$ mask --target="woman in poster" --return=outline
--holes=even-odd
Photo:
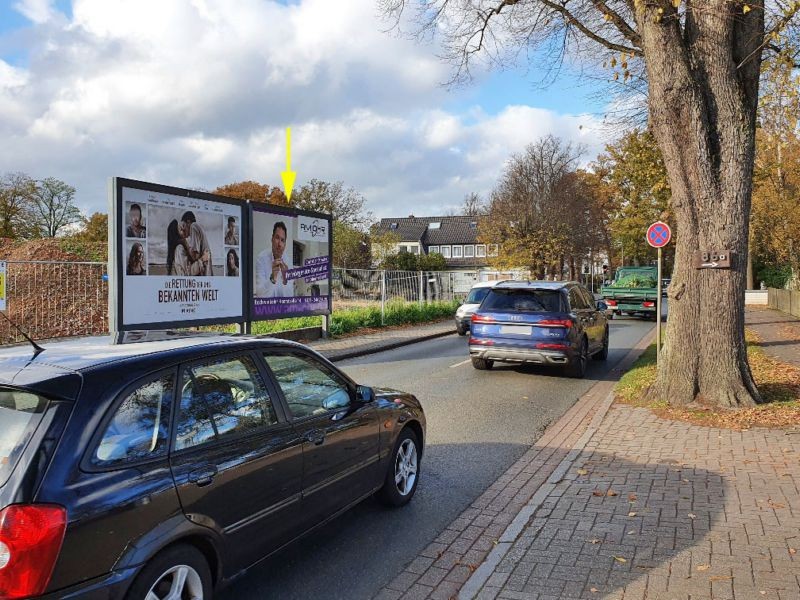
[[[142,244],[137,242],[132,245],[127,263],[126,272],[127,275],[146,275],[146,270],[144,264],[144,250]]]
[[[227,276],[239,276],[239,259],[235,249],[230,249],[227,254]]]
[[[186,240],[188,244],[191,259],[201,263],[199,275],[209,276],[213,275],[213,268],[211,262],[211,251],[208,239],[202,226],[198,223],[194,214],[192,211],[186,211],[181,218],[180,226],[182,230],[182,235]]]

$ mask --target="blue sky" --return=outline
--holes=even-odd
[[[55,176],[76,186],[79,205],[87,213],[106,210],[107,179],[116,175],[180,186],[208,189],[245,178],[278,185],[285,158],[283,145],[285,126],[293,127],[293,164],[300,184],[312,178],[343,181],[363,193],[375,217],[453,212],[467,193],[489,194],[510,155],[544,135],[553,134],[588,147],[584,160],[591,160],[601,148],[603,104],[590,98],[592,88],[565,67],[557,81],[544,88],[537,84],[542,75],[521,69],[478,75],[473,83],[450,90],[440,85],[453,74],[437,57],[435,45],[422,45],[384,33],[385,25],[375,18],[375,0],[328,1],[215,0],[0,0],[0,131],[7,142],[0,150],[4,172],[23,171],[36,178]]]

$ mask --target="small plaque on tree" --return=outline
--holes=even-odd
[[[699,251],[695,253],[694,262],[696,269],[728,269],[732,267],[733,253],[727,250],[711,250],[709,251]]]

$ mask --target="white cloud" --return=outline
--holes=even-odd
[[[17,8],[36,24],[25,68],[0,62],[0,131],[8,142],[0,147],[0,162],[7,171],[25,170],[35,177],[56,176],[75,185],[84,210],[106,210],[106,178],[117,175],[203,189],[247,178],[278,185],[285,163],[285,127],[292,126],[292,166],[298,173],[298,185],[313,177],[343,181],[364,193],[375,215],[435,213],[457,206],[468,191],[489,192],[509,155],[549,132],[600,149],[594,117],[562,115],[529,106],[509,106],[493,116],[476,106],[460,112],[441,108],[450,96],[440,85],[450,74],[433,49],[385,34],[373,0],[306,0],[290,6],[262,0],[138,0],[74,0],[69,21],[44,0],[24,0]]]

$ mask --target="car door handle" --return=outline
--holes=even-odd
[[[203,487],[211,484],[218,471],[217,466],[205,466],[189,472],[188,477],[188,481],[195,484],[199,487]]]
[[[318,429],[312,429],[307,431],[305,435],[305,440],[316,445],[320,445],[324,442],[325,438],[325,431]]]

